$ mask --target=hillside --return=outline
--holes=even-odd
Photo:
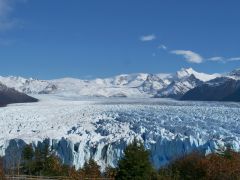
[[[237,69],[222,77],[219,77],[204,83],[190,90],[185,94],[183,96],[180,100],[190,100],[211,101],[240,101],[240,70],[238,69]]]
[[[4,106],[8,104],[17,103],[35,102],[39,101],[38,100],[23,93],[21,93],[12,88],[8,88],[8,87],[2,84],[0,84],[0,106]]]

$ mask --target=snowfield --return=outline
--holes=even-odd
[[[133,98],[72,98],[60,97],[52,95],[38,95],[40,102],[36,103],[20,104],[14,104],[0,109],[0,155],[4,156],[11,161],[13,158],[12,153],[21,150],[25,143],[33,143],[34,146],[41,145],[46,139],[50,142],[51,146],[62,160],[67,164],[74,165],[78,168],[83,166],[84,162],[93,157],[103,169],[107,166],[117,166],[117,160],[121,157],[126,144],[132,141],[135,136],[145,142],[145,147],[151,151],[151,160],[157,168],[164,165],[173,159],[197,149],[203,152],[208,153],[216,151],[225,146],[230,145],[236,150],[240,151],[240,103],[195,102],[182,102],[169,99]]]

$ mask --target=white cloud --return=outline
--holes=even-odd
[[[162,44],[157,47],[160,49],[167,50],[167,47],[164,45]]]
[[[240,61],[240,57],[235,57],[227,59],[227,61]]]
[[[173,54],[180,55],[184,57],[186,61],[190,62],[191,63],[201,63],[203,62],[203,58],[198,54],[192,51],[188,50],[174,50],[170,52]]]
[[[148,41],[152,41],[156,39],[156,36],[153,34],[148,35],[142,36],[141,35],[140,40],[144,42]]]
[[[218,62],[219,61],[220,62],[224,61],[224,57],[218,56],[214,56],[216,57],[212,57],[207,60]]]
[[[226,58],[219,56],[215,56],[217,57],[213,57],[206,59],[210,61],[219,62],[226,63],[234,61],[240,61],[240,57],[236,57]]]

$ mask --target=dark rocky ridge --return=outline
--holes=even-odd
[[[8,87],[0,83],[0,106],[6,106],[7,104],[18,103],[36,102],[39,100],[35,98],[34,98],[23,93],[21,93],[12,88],[8,88]]]
[[[222,78],[217,78],[194,88],[195,89],[190,90],[185,94],[182,96],[181,100],[190,100],[209,101],[236,101],[236,102],[240,101],[240,80],[236,80],[231,78],[225,77],[220,77]]]

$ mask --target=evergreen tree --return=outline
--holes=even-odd
[[[0,157],[0,179],[2,180],[6,179],[4,177],[4,171],[3,162],[3,158]]]
[[[22,163],[22,171],[27,174],[32,174],[34,166],[33,168],[33,165],[34,151],[31,144],[28,145],[27,144],[23,150],[22,155],[23,162]]]
[[[36,148],[34,153],[33,166],[33,174],[36,175],[41,175],[41,172],[43,168],[43,164],[41,156],[41,152],[39,148]]]
[[[62,164],[60,159],[54,155],[53,154],[49,156],[45,159],[44,164],[43,175],[48,176],[61,176],[59,175],[63,176],[67,175],[67,170]]]
[[[64,176],[68,174],[68,167],[62,164],[61,160],[50,151],[49,143],[44,143],[44,146],[40,146],[36,147],[34,152],[31,143],[30,145],[26,145],[22,152],[23,161],[22,164],[22,171],[24,174],[31,175],[37,175],[56,176]]]
[[[118,171],[116,179],[123,180],[133,180],[131,179],[138,180],[145,180],[152,179],[153,174],[154,170],[149,159],[149,152],[145,150],[143,143],[135,139],[132,143],[127,146],[124,152],[124,156],[120,161],[119,159]]]
[[[44,141],[43,145],[44,146],[40,147],[42,158],[42,160],[44,163],[51,154],[50,147],[50,145],[48,141]]]
[[[100,166],[92,159],[90,159],[89,162],[85,163],[84,166],[83,170],[85,175],[85,177],[94,179],[96,178],[100,178],[101,176]]]
[[[115,179],[117,174],[117,169],[112,167],[108,167],[105,169],[104,176],[106,178]]]
[[[23,156],[24,160],[32,160],[32,159],[34,155],[34,151],[31,144],[27,145],[26,144],[25,149],[24,147],[22,154],[23,152]]]

